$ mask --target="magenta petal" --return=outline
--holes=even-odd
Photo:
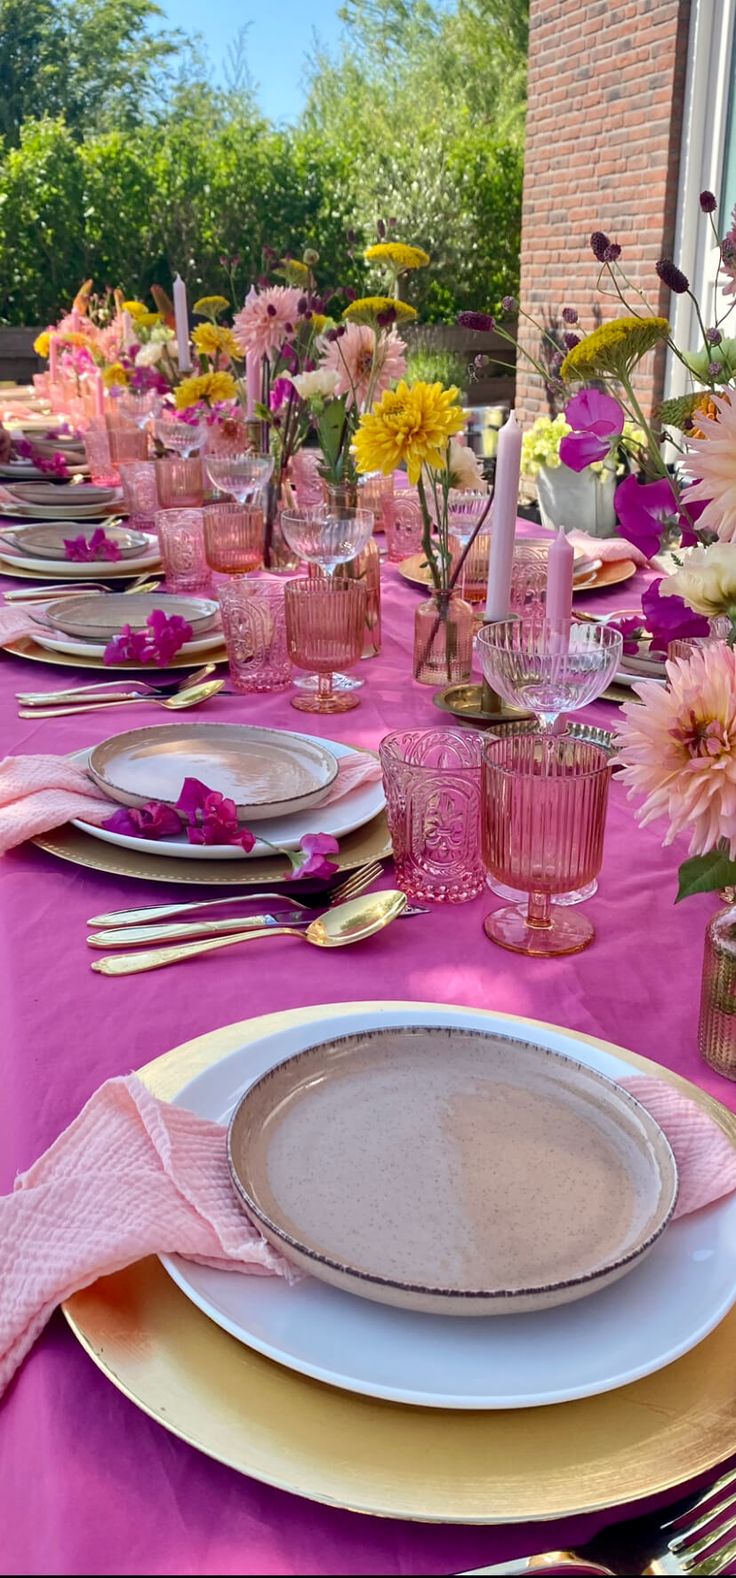
[[[206,800],[212,791],[198,779],[188,776],[184,781],[180,795],[176,803],[176,809],[189,820],[193,822],[197,812],[204,810]]]
[[[560,442],[560,458],[567,467],[578,474],[590,465],[605,458],[609,451],[609,441],[592,433],[581,432],[565,435]]]
[[[130,836],[138,836],[140,830],[133,819],[129,810],[125,808],[121,808],[107,820],[101,824],[102,829],[118,832]]]
[[[304,835],[300,840],[300,847],[308,854],[336,854],[339,850],[339,842],[334,836],[321,833],[312,835]]]
[[[575,431],[580,432],[593,431],[601,435],[611,435],[621,433],[624,425],[624,412],[619,402],[613,397],[594,388],[587,388],[582,390],[569,401],[564,414],[566,420]]]

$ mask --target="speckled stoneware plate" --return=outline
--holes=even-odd
[[[82,594],[78,598],[65,596],[47,604],[43,613],[37,616],[40,623],[77,638],[106,643],[126,624],[133,630],[143,630],[154,610],[161,610],[169,616],[178,615],[189,624],[195,637],[211,630],[218,620],[219,608],[214,600],[163,593],[95,593],[92,589],[89,594]]]
[[[198,724],[183,721],[175,724],[143,727],[114,736],[91,749],[87,771],[102,790],[113,799],[127,805],[141,806],[154,799],[170,806],[177,802],[185,778],[195,777],[234,801],[239,818],[247,822],[292,814],[320,803],[337,776],[338,762],[332,751],[312,737],[286,731],[233,724]]]
[[[655,1120],[628,1092],[590,1069],[547,1049],[504,1036],[420,1026],[366,1032],[318,1044],[276,1065],[246,1091],[231,1120],[228,1143],[231,1173],[241,1204],[262,1233],[302,1270],[343,1290],[380,1302],[437,1315],[485,1316],[546,1310],[596,1292],[626,1274],[650,1251],[672,1216],[677,1196],[677,1169],[669,1144]]]
[[[8,533],[7,542],[24,556],[69,562],[77,562],[69,559],[65,545],[66,540],[82,536],[88,541],[99,526],[81,524],[72,531],[68,523],[57,523],[27,525],[21,530],[15,530]],[[117,546],[121,558],[128,559],[143,553],[152,546],[152,538],[140,532],[119,527],[107,526],[104,534]],[[108,560],[104,563],[120,562]]]

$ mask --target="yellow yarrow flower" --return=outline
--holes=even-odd
[[[325,328],[331,321],[329,317],[322,313],[313,313],[311,320],[312,326],[316,334],[322,334]]]
[[[127,311],[133,320],[138,320],[147,314],[148,310],[144,304],[136,300],[123,301],[123,311]]]
[[[423,465],[439,471],[445,467],[449,439],[464,427],[465,415],[457,402],[460,393],[455,386],[445,390],[440,383],[431,384],[420,381],[410,386],[403,379],[395,389],[386,392],[372,410],[362,416],[354,441],[357,468],[360,473],[381,472],[388,475],[405,462],[410,483],[418,483]]]
[[[211,322],[205,322],[195,327],[192,336],[193,343],[198,354],[213,358],[221,354],[238,360],[242,359],[242,355],[231,329]]]
[[[342,313],[343,320],[364,324],[374,327],[378,326],[378,318],[393,312],[392,322],[407,322],[417,317],[417,311],[407,303],[387,296],[377,296],[356,299]]]
[[[121,363],[114,363],[103,370],[103,380],[105,387],[110,388],[121,386],[127,386],[130,379],[130,374]]]
[[[144,328],[152,328],[161,322],[161,314],[157,312],[145,310],[139,314],[135,320],[135,326],[137,329]]]
[[[624,316],[603,324],[584,338],[567,353],[560,370],[562,378],[584,381],[592,377],[627,377],[639,360],[669,333],[669,322],[666,318]]]
[[[182,410],[201,401],[213,406],[218,403],[237,398],[237,386],[235,380],[229,372],[219,371],[189,377],[179,384],[175,392],[176,409]]]
[[[430,256],[421,248],[397,242],[384,242],[372,245],[365,250],[364,257],[366,261],[382,262],[388,264],[396,274],[430,265]]]
[[[212,295],[201,298],[194,303],[193,310],[195,315],[214,319],[230,305],[227,299],[220,295]]]
[[[34,351],[39,357],[48,358],[50,353],[50,341],[51,337],[49,331],[42,331],[34,341],[33,346]]]

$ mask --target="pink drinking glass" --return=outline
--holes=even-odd
[[[610,754],[601,747],[567,736],[553,737],[529,734],[503,737],[486,742],[482,776],[481,828],[483,861],[492,878],[528,895],[528,907],[512,905],[490,914],[483,924],[487,936],[504,948],[535,957],[552,957],[579,952],[590,944],[594,936],[593,924],[579,911],[552,905],[552,897],[586,887],[600,872],[611,765]]]
[[[510,599],[510,613],[524,620],[542,618],[546,605],[546,590],[548,570],[549,548],[545,543],[531,541],[515,543],[513,554]]]
[[[461,576],[460,592],[463,599],[473,605],[485,603],[487,592],[489,555],[490,551],[490,532],[480,531],[470,547],[465,559]]]
[[[263,566],[265,525],[263,509],[230,503],[217,503],[206,507],[204,511],[205,555],[210,568],[225,575],[241,578]]]
[[[387,805],[387,816],[392,840],[397,884],[412,899],[461,904],[483,892],[485,876],[480,844],[481,773],[484,741],[482,735],[459,727],[398,731],[385,737],[379,747]]]
[[[120,476],[111,458],[108,430],[103,420],[97,419],[89,424],[83,438],[85,453],[90,472],[90,479],[93,484],[100,486],[119,486]]]
[[[203,504],[204,494],[204,479],[202,462],[199,456],[185,457],[164,456],[156,459],[156,475],[159,500],[162,509],[191,507],[198,508]],[[145,433],[138,436],[145,438]]]
[[[357,493],[357,505],[359,509],[370,511],[374,517],[374,530],[386,530],[386,521],[393,519],[394,507],[394,478],[393,473],[386,475],[379,472],[369,474],[359,481]]]
[[[290,699],[293,707],[306,712],[335,713],[350,710],[360,703],[354,690],[336,690],[332,681],[336,670],[352,667],[361,658],[367,607],[366,587],[362,581],[328,578],[300,578],[288,582],[285,587],[285,606],[287,641],[290,658],[297,667],[315,672],[318,677],[317,691],[301,691]]]
[[[123,505],[128,517],[128,525],[134,529],[151,531],[155,530],[155,517],[159,507],[155,463],[151,461],[123,462],[119,468],[123,491]]]
[[[277,691],[285,688],[291,683],[292,671],[287,646],[284,600],[285,583],[277,577],[231,577],[218,585],[217,591],[233,689],[241,693]]]
[[[108,429],[108,434],[111,459],[115,465],[144,461],[148,458],[148,439],[147,434],[136,427],[127,425],[117,426],[112,425]]]
[[[392,514],[385,517],[385,528],[388,558],[390,562],[400,562],[422,550],[423,527],[422,514],[417,496],[413,492],[396,492],[394,497]]]
[[[211,587],[211,576],[205,553],[203,511],[196,509],[158,509],[155,519],[167,589],[172,592],[200,595],[209,594]]]

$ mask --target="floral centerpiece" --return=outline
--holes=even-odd
[[[126,300],[121,290],[94,294],[91,281],[87,281],[76,296],[71,310],[37,336],[33,346],[38,355],[50,360],[53,354],[57,369],[75,378],[79,390],[83,378],[96,370],[100,370],[106,388],[114,393],[129,389],[136,394],[155,390],[165,396],[179,379],[176,339],[173,324],[173,309],[166,294],[155,287],[160,302],[153,311],[137,300]]]

